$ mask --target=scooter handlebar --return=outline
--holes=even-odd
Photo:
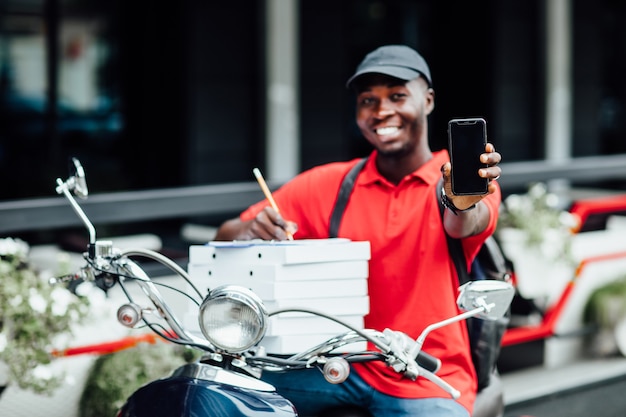
[[[420,351],[417,356],[416,361],[419,366],[434,374],[436,374],[440,370],[442,363],[440,359],[433,356],[425,352]]]

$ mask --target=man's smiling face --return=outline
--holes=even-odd
[[[374,74],[363,78],[358,84],[356,110],[357,123],[363,135],[381,154],[390,156],[395,155],[401,156],[411,152],[415,149],[420,140],[428,140],[425,136],[426,116],[432,111],[433,103],[433,94],[423,79],[419,78],[409,81],[405,81],[382,75]]]

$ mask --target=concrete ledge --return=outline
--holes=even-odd
[[[536,401],[575,389],[583,389],[603,381],[607,381],[616,378],[626,378],[626,358],[622,357],[583,360],[557,368],[534,367],[501,375],[504,387],[505,404],[509,406],[530,401]]]

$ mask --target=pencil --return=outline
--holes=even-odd
[[[270,204],[273,209],[278,213],[280,213],[280,211],[260,171],[258,168],[253,168],[253,172],[266,198]],[[287,236],[289,240],[293,240],[293,237],[291,233],[287,232]]]

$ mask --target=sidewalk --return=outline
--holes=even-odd
[[[547,369],[542,367],[520,370],[502,376],[505,392],[505,417],[519,417],[523,416],[542,417],[623,417],[626,413],[626,358],[616,357],[612,358],[581,361],[554,369]]]
[[[505,404],[514,405],[554,395],[587,386],[595,385],[600,382],[622,377],[626,378],[626,358],[620,357],[613,358],[584,360],[564,366],[552,369],[537,367],[510,372],[501,376],[504,386]],[[624,396],[624,415],[626,415],[626,396]]]
[[[623,416],[626,409],[626,396],[622,395],[607,397],[607,388],[617,384],[626,388],[626,358],[614,358],[582,361],[555,369],[536,367],[512,372],[502,375],[506,407],[505,417],[518,417],[524,415],[531,415],[537,417],[577,416],[612,417]],[[0,416],[7,417],[79,417],[78,408],[83,385],[95,356],[84,355],[58,359],[55,365],[66,371],[70,380],[51,397],[40,396],[9,386],[0,397]],[[596,412],[590,414],[572,401],[571,397],[590,404]],[[621,410],[617,415],[611,411],[606,414],[599,413],[600,407],[607,401],[612,401],[611,410]],[[533,409],[550,409],[549,414],[534,414]],[[602,399],[598,402],[593,396],[601,386]],[[587,394],[590,399],[583,401]]]

